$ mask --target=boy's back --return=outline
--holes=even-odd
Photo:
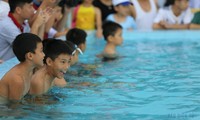
[[[15,66],[6,73],[0,81],[0,104],[4,104],[10,102],[8,101],[15,102],[19,102],[29,90],[30,88],[30,81],[33,73],[33,69],[36,67],[42,66],[43,64],[44,55],[43,51],[43,47],[41,39],[37,36],[33,34],[29,33],[25,33],[18,35],[15,39],[12,46],[15,54],[20,63]]]
[[[27,74],[27,70],[23,65],[19,64],[20,65],[17,65],[7,72],[2,79],[1,81],[0,79],[0,92],[1,100],[5,100],[4,101],[3,103],[8,101],[8,99],[13,99],[13,100],[17,99],[21,99],[29,90],[30,86],[30,79],[32,75],[33,74]],[[1,104],[3,102],[1,101],[0,101]],[[8,92],[13,91],[10,93]],[[20,96],[22,97],[19,97]]]

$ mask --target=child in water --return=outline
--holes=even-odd
[[[83,54],[84,50],[85,52],[86,46],[86,40],[87,34],[84,30],[77,28],[72,28],[74,29],[70,29],[66,36],[67,41],[69,41],[75,44],[77,48],[77,51],[72,58],[71,65],[75,64],[76,63],[77,63],[79,58],[78,57],[79,54]]]
[[[31,81],[31,85],[29,93],[31,95],[36,95],[34,96],[42,95],[48,92],[55,84],[54,85],[54,80],[57,79],[57,82],[65,82],[64,78],[64,75],[67,71],[70,66],[71,58],[72,56],[75,52],[75,48],[74,44],[68,41],[69,42],[65,42],[61,40],[52,39],[46,40],[45,39],[43,43],[44,45],[44,49],[45,57],[44,61],[45,65],[43,67],[36,71],[36,72],[33,76]]]
[[[34,68],[43,66],[43,61],[44,57],[42,41],[39,37],[33,34],[29,33],[22,33],[16,37],[13,43],[13,49],[14,53],[19,61],[21,62],[15,66],[5,74],[0,82],[0,104],[5,104],[9,102],[19,103],[23,97],[27,94],[30,88],[30,84],[33,73]]]
[[[103,34],[104,38],[106,41],[107,42],[105,47],[101,55],[100,55],[103,59],[105,61],[109,60],[113,60],[117,58],[118,58],[117,52],[116,51],[116,47],[122,44],[123,40],[122,35],[122,26],[117,23],[109,21],[108,21],[103,24]]]

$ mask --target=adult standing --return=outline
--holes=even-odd
[[[0,20],[4,17],[8,15],[8,13],[10,10],[9,3],[8,5],[8,0],[0,0]]]
[[[153,25],[153,21],[157,13],[157,0],[132,0],[133,6],[131,6],[131,11],[132,15],[135,19],[137,25],[137,29],[140,30],[151,30]]]
[[[94,0],[93,3],[93,5],[99,8],[101,12],[102,16],[102,21],[105,21],[108,15],[115,13],[114,6],[113,8],[112,0]]]

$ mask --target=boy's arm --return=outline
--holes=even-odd
[[[68,20],[68,16],[70,12],[71,9],[66,6],[65,5],[64,12],[62,19],[57,23],[57,25],[55,27],[57,31],[61,32],[63,29],[64,27],[65,29],[66,21]]]
[[[0,64],[3,63],[3,60],[0,59]]]
[[[153,29],[156,29],[154,30],[159,29],[164,29],[164,27],[159,24],[161,23],[154,23],[153,25]]]
[[[45,30],[44,32],[45,28],[45,23],[47,23],[47,22],[52,15],[53,14],[53,10],[51,8],[47,8],[43,11],[39,11],[39,12],[37,16],[37,17],[33,23],[32,27],[31,28],[31,33],[38,35],[42,40],[44,35]]]
[[[98,38],[101,38],[102,36],[102,23],[101,19],[102,21],[101,16],[101,12],[99,8],[95,7],[96,19],[96,23],[97,33],[96,34]]]
[[[166,29],[188,29],[189,28],[189,24],[167,24],[169,23],[162,21],[164,22],[159,23]]]
[[[67,84],[66,80],[64,78],[60,79],[59,78],[55,78],[53,82],[53,85],[56,86],[61,87],[65,87]]]
[[[136,16],[136,13],[134,5],[129,5],[130,13],[130,14],[135,20]]]
[[[190,24],[189,29],[200,29],[200,24],[192,24],[194,23]]]
[[[66,35],[68,31],[68,29],[63,30],[65,31],[57,32],[54,36],[54,38],[57,38],[62,36],[66,36]]]
[[[38,77],[34,77],[34,75],[31,80],[30,88],[29,93],[31,95],[41,95],[43,90],[44,90],[44,84],[43,86],[42,82],[39,82],[35,79],[41,79],[42,81],[42,79]]]
[[[25,83],[24,83],[23,79],[19,76],[14,76],[10,79],[14,79],[10,81],[13,83],[9,83],[8,88],[8,98],[10,101],[16,103],[14,102],[19,102],[23,96],[24,86]]]
[[[163,25],[164,22],[165,24],[165,18],[166,14],[164,10],[163,9],[159,9],[158,13],[155,18],[153,22],[153,29],[165,29]]]
[[[158,4],[158,0],[154,0],[156,7],[159,8]]]

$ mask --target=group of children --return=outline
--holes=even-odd
[[[5,74],[0,81],[0,104],[4,104],[10,102],[19,102],[26,95],[36,96],[45,94],[54,86],[64,87],[67,84],[64,78],[64,75],[70,66],[78,62],[78,56],[84,52],[86,48],[86,39],[87,35],[84,30],[97,29],[97,37],[103,36],[106,41],[105,47],[102,53],[98,57],[102,58],[103,61],[115,60],[118,56],[115,48],[123,43],[122,33],[124,29],[132,30],[136,28],[133,17],[127,15],[132,14],[137,18],[141,14],[136,14],[137,11],[131,13],[130,9],[133,7],[129,0],[113,0],[114,9],[116,10],[116,13],[108,15],[107,20],[102,26],[100,10],[92,5],[92,0],[83,0],[83,3],[75,7],[72,18],[74,23],[73,24],[75,28],[67,29],[62,32],[60,32],[64,22],[66,22],[67,16],[69,11],[67,7],[63,7],[62,4],[58,4],[61,0],[33,0],[36,14],[32,14],[34,10],[30,9],[32,0],[19,1],[9,0],[9,2],[11,9],[9,15],[4,20],[0,20],[0,42],[2,45],[0,48],[0,56],[7,60],[15,56],[20,62]],[[171,18],[167,16],[160,15],[157,19],[157,23],[150,25],[156,28],[165,28],[170,27],[163,19],[169,22]],[[185,10],[187,7],[187,0],[179,1],[181,0],[175,0],[175,3],[170,8],[170,10],[175,11],[181,14],[179,10]],[[55,38],[66,34],[66,41]],[[160,14],[166,12],[166,10],[160,10]],[[26,10],[30,14],[23,14]],[[167,11],[169,16],[173,13],[168,11]],[[181,23],[183,21],[174,21],[177,23]],[[26,20],[29,19],[30,27]],[[173,23],[173,19],[176,19],[176,15],[172,20]],[[178,5],[181,9],[177,9]],[[53,10],[55,14],[51,14]],[[190,20],[186,18],[186,22]],[[13,28],[11,32],[9,28]],[[177,26],[182,28],[184,26]],[[149,1],[153,4],[152,0]],[[54,10],[51,9],[52,5]]]
[[[42,41],[41,38],[34,34],[30,33],[23,33],[17,36],[14,40],[12,44],[12,48],[15,55],[20,62],[20,63],[15,66],[11,69],[4,75],[0,81],[0,104],[5,104],[10,102],[13,103],[20,102],[24,96],[28,94],[34,96],[42,95],[48,92],[53,86],[57,86],[62,87],[66,85],[66,80],[65,82],[64,75],[70,66],[74,64],[78,61],[78,55],[84,51],[86,47],[86,39],[87,35],[85,31],[75,28],[70,30],[66,36],[66,41],[58,39],[46,39]],[[121,45],[123,40],[122,37],[122,28],[119,24],[109,21],[103,25],[103,34],[107,43],[103,52],[101,55],[102,58],[108,60],[112,60],[117,58],[116,50],[116,46]]]

